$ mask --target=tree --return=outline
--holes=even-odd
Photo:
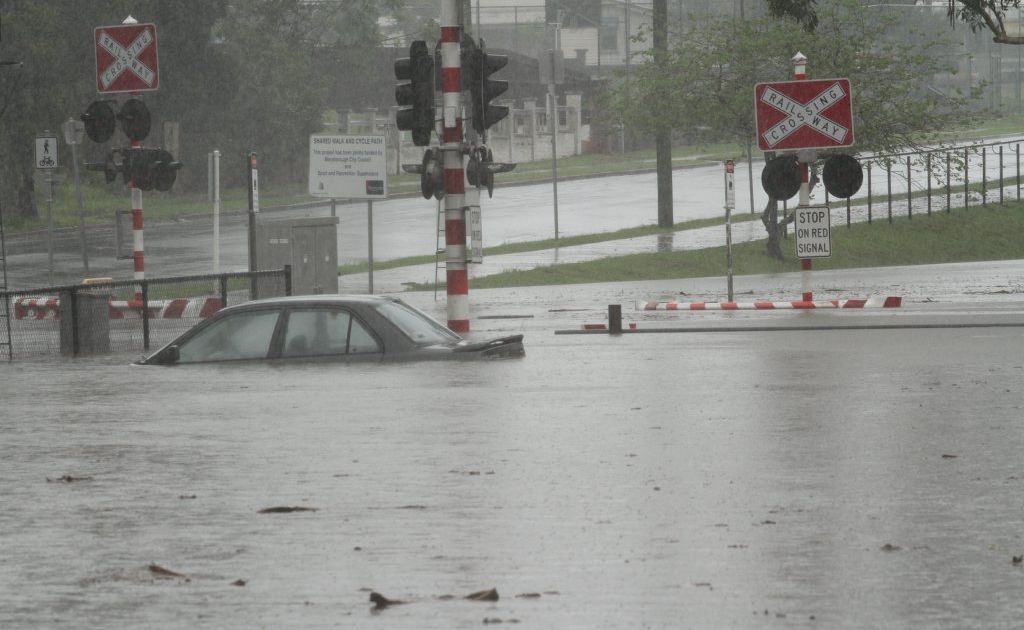
[[[162,144],[162,121],[180,121],[181,159],[194,187],[203,186],[206,152],[218,147],[229,161],[237,158],[238,168],[224,168],[224,181],[238,183],[243,179],[242,156],[248,149],[262,153],[265,181],[295,181],[304,177],[309,133],[318,130],[323,110],[339,107],[337,101],[376,103],[377,95],[365,87],[376,75],[374,53],[382,43],[377,21],[381,16],[400,14],[406,0],[356,0],[313,2],[306,0],[80,0],[73,2],[40,2],[36,0],[6,0],[0,4],[0,61],[22,61],[21,66],[0,66],[0,202],[25,221],[37,218],[33,192],[33,138],[46,129],[59,135],[62,121],[78,116],[96,99],[93,31],[96,26],[119,24],[130,14],[141,22],[154,22],[158,28],[160,89],[141,96],[153,115],[152,129],[145,145]],[[87,142],[82,146],[87,161],[100,161],[109,147]],[[128,94],[108,96],[123,104]]]
[[[1024,36],[1007,34],[1005,18],[1009,9],[1019,9],[1023,0],[948,0],[947,14],[951,22],[962,21],[973,30],[987,29],[993,33],[993,42],[1014,45],[1024,45]],[[767,0],[770,13],[776,17],[788,17],[798,20],[809,30],[813,30],[817,24],[817,15],[816,0]]]
[[[929,78],[939,72],[952,70],[943,51],[949,43],[933,37],[914,40],[880,37],[893,17],[863,9],[856,0],[837,0],[818,7],[816,29],[809,31],[792,18],[744,20],[723,17],[695,25],[680,34],[663,70],[650,59],[636,67],[629,80],[614,88],[609,105],[632,126],[652,131],[667,116],[677,132],[693,143],[727,140],[748,146],[755,134],[753,87],[758,82],[789,79],[792,75],[791,56],[799,50],[808,57],[810,77],[848,76],[853,86],[857,152],[891,152],[936,141],[940,131],[969,118],[966,95],[944,95],[929,88]],[[780,258],[777,227],[771,205],[763,216],[769,235],[769,252]]]
[[[966,23],[974,30],[980,30],[986,28],[994,34],[993,42],[1000,43],[1018,45],[1024,44],[1024,36],[1017,35],[1011,36],[1007,34],[1005,20],[1006,12],[1012,8],[1019,8],[1022,0],[949,0],[947,13],[951,21],[960,20]]]

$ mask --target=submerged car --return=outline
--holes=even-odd
[[[166,365],[224,361],[309,359],[328,358],[357,361],[424,359],[470,359],[516,357],[525,355],[521,335],[514,335],[483,342],[469,342],[419,310],[396,298],[369,295],[337,296],[316,295],[263,299],[225,308],[138,363],[149,365]]]

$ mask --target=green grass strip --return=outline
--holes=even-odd
[[[832,226],[832,257],[814,259],[814,268],[820,270],[864,267],[1016,259],[1024,258],[1024,204],[1015,202],[1003,206],[993,205],[916,216],[895,218],[892,224],[884,221]],[[545,266],[528,270],[512,271],[471,279],[471,289],[603,282],[724,276],[726,272],[725,246],[710,249],[628,255],[585,262]],[[782,245],[789,258],[782,262],[766,256],[764,241],[733,245],[734,273],[740,275],[799,271],[800,265],[794,253],[794,240],[792,234]],[[433,283],[410,285],[409,290],[434,290]]]

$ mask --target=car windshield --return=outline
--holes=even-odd
[[[390,321],[417,344],[426,345],[442,343],[448,344],[460,341],[460,337],[423,313],[399,301],[387,301],[376,307],[377,311]]]

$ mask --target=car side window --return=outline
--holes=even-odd
[[[266,358],[280,312],[276,311],[256,311],[231,314],[213,323],[182,344],[179,349],[179,363]]]
[[[380,344],[359,321],[353,318],[351,324],[349,343],[349,354],[370,354],[382,352]]]
[[[348,311],[337,309],[292,309],[290,313],[284,337],[283,357],[338,355],[348,353],[367,353],[380,352],[380,347],[376,340]]]

